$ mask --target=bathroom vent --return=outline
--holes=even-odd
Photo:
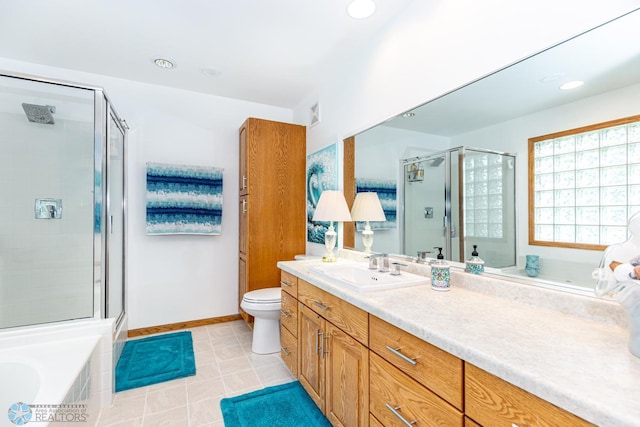
[[[314,103],[310,108],[310,127],[312,127],[316,125],[316,124],[320,122],[320,111],[319,102]]]

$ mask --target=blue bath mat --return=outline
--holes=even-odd
[[[175,333],[155,336],[126,342],[120,358],[116,368],[116,392],[145,386],[193,375],[196,373],[191,332],[186,331]]]
[[[239,396],[222,399],[220,403],[225,426],[232,427],[332,427],[329,422],[320,411],[298,381],[266,388]]]

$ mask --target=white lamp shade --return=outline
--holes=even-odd
[[[342,192],[337,190],[324,190],[321,194],[312,219],[314,221],[328,221],[347,222],[352,220],[345,198]]]
[[[363,192],[357,194],[351,211],[351,215],[354,221],[386,221],[386,217],[383,210],[379,199],[376,192]]]

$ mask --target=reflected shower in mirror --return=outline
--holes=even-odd
[[[456,90],[354,136],[353,161],[345,154],[345,177],[380,179],[397,183],[397,227],[376,231],[376,251],[416,256],[416,251],[433,251],[436,246],[448,247],[448,259],[463,261],[470,256],[472,245],[477,244],[480,257],[497,267],[512,266],[507,274],[523,272],[525,255],[538,255],[540,259],[540,278],[562,283],[568,287],[592,288],[594,284],[590,274],[601,258],[602,251],[558,248],[528,244],[528,138],[640,114],[640,46],[630,41],[640,39],[640,11],[636,10]],[[497,170],[513,175],[507,187],[502,176],[503,189],[515,195],[513,212],[497,204],[494,183],[487,182],[487,194],[469,193],[478,187],[482,193],[485,187],[478,179],[485,176],[490,181]],[[475,172],[475,158],[486,153],[510,153],[510,157],[497,169],[486,168]],[[572,90],[560,90],[560,85],[573,80],[584,80],[584,85]],[[345,246],[360,249],[355,241],[346,233]],[[502,214],[502,238],[498,238],[498,209]],[[501,248],[492,246],[492,241],[507,239]],[[515,224],[504,222],[515,213]],[[573,274],[569,279],[561,276],[569,269]],[[507,245],[515,247],[514,255],[506,250]],[[345,194],[352,183],[345,182]],[[413,191],[421,193],[420,198],[414,197]],[[430,232],[424,224],[433,224]]]

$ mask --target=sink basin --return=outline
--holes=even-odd
[[[352,263],[339,263],[325,264],[311,268],[312,272],[339,283],[352,289],[360,291],[374,291],[421,285],[428,285],[430,282],[427,277],[405,272],[403,272],[399,275],[392,275],[388,272],[382,273],[376,270],[369,270],[367,265]]]

